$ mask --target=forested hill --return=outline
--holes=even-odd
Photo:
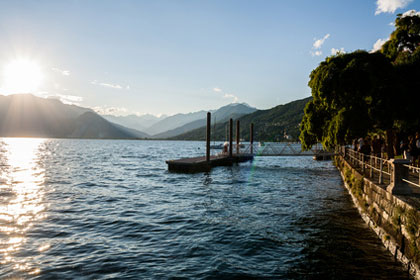
[[[239,118],[241,127],[240,136],[247,141],[249,138],[249,131],[250,123],[254,123],[254,141],[285,141],[284,134],[285,133],[290,136],[292,140],[296,141],[300,133],[299,130],[299,125],[302,120],[305,105],[313,97],[309,97],[304,99],[298,100],[266,110],[259,110]],[[172,138],[170,139],[181,140],[205,140],[205,127],[199,128]],[[212,140],[221,141],[226,140],[228,122],[216,124],[216,129],[212,123]],[[236,129],[236,120],[234,120],[234,136]]]

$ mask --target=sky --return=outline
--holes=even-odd
[[[325,58],[339,51],[348,52],[361,49],[369,51],[380,46],[389,36],[394,29],[393,23],[397,14],[412,10],[420,11],[420,0],[289,0],[155,0],[151,1],[133,0],[87,0],[39,1],[0,0],[0,95],[15,93],[10,80],[18,84],[40,75],[43,79],[32,81],[36,87],[26,89],[39,96],[59,98],[65,102],[92,108],[99,112],[118,115],[137,114],[171,115],[218,108],[233,102],[244,102],[260,109],[266,109],[310,96],[309,75]],[[36,71],[12,77],[14,72],[10,70],[13,61],[29,61]],[[18,66],[16,72],[23,72]]]

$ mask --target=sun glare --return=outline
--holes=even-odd
[[[40,67],[38,63],[34,61],[25,59],[17,59],[4,66],[3,75],[2,94],[25,93],[33,93],[37,91],[43,80],[43,74]]]

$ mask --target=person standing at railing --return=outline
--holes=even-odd
[[[362,143],[363,143],[361,147],[360,148],[360,152],[364,154],[369,155],[371,154],[371,149],[369,138],[364,138],[366,139],[363,139]]]
[[[357,151],[360,152],[361,152],[362,148],[365,143],[364,139],[362,137],[358,139],[358,147]]]
[[[359,140],[355,139],[353,141],[353,149],[354,151],[358,151],[358,141]]]
[[[381,139],[380,135],[378,135],[373,139],[372,144],[372,151],[374,156],[377,157],[381,157],[382,145],[383,144]]]
[[[416,138],[418,137],[418,133],[417,132],[415,137],[411,136],[409,138],[409,146],[408,144],[409,151],[411,158],[412,163],[415,167],[416,166],[416,162],[419,154],[419,150],[417,147]]]
[[[410,135],[408,138],[408,142],[405,138],[402,142],[401,146],[400,146],[403,153],[403,155],[404,159],[408,159],[408,160],[412,161],[412,153],[414,152],[415,146],[414,140],[413,136]]]

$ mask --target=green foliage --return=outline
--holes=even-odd
[[[395,23],[396,30],[391,34],[390,38],[382,47],[381,52],[385,54],[390,60],[398,62],[400,59],[408,54],[413,53],[418,47],[420,43],[420,17],[415,15],[411,16],[403,16],[398,13]]]
[[[306,105],[302,122],[300,138],[304,148],[308,149],[317,142],[322,142],[325,147],[329,148],[349,142],[353,139],[367,134],[372,127],[384,128],[393,118],[383,113],[390,109],[389,101],[392,77],[392,66],[385,56],[379,53],[371,54],[364,51],[356,51],[356,52],[329,57],[323,62],[311,73],[309,85],[312,90],[313,100]]]
[[[409,234],[411,239],[413,239],[415,238],[417,234],[419,229],[417,220],[416,211],[412,209],[410,209],[407,213],[405,222],[407,231]]]
[[[403,217],[404,215],[404,209],[402,207],[398,206],[396,206],[395,208],[394,206],[393,213],[391,219],[392,224],[398,228],[400,226],[401,222],[402,215]]]
[[[300,139],[304,149],[309,149],[316,143],[320,142],[327,148],[349,143],[354,139],[374,133],[390,130],[409,132],[411,133],[420,127],[420,116],[418,112],[418,105],[420,101],[420,95],[416,94],[420,86],[420,23],[420,16],[397,16],[396,23],[396,30],[392,33],[389,41],[385,43],[380,52],[370,53],[361,50],[346,54],[340,54],[326,58],[310,75],[309,87],[312,91],[313,100],[306,105],[303,118],[300,127]]]
[[[410,253],[411,257],[412,258],[414,262],[418,262],[420,259],[420,251],[417,246],[415,241],[413,239],[409,244]]]

